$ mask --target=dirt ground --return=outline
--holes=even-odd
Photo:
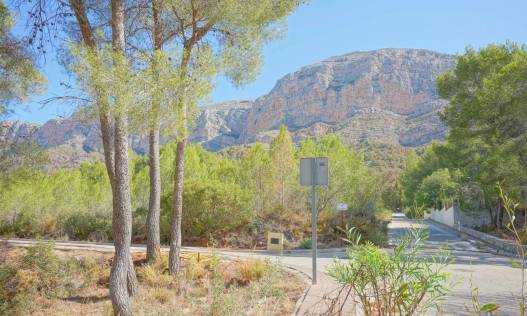
[[[134,253],[133,257],[140,286],[136,295],[132,298],[134,314],[139,315],[290,315],[294,310],[297,301],[307,285],[297,276],[283,270],[274,263],[252,260],[247,261],[225,260],[215,256],[203,256],[187,255],[183,257],[184,270],[175,278],[168,275],[166,267],[167,254],[162,254],[162,259],[154,265],[145,265],[145,253]],[[77,262],[79,267],[67,282],[69,290],[50,294],[40,289],[32,292],[25,298],[23,314],[38,315],[112,315],[112,309],[109,297],[108,282],[113,254],[75,250],[68,251],[54,250],[60,262]],[[14,247],[0,243],[0,266],[19,269],[21,259],[27,253],[26,249]]]

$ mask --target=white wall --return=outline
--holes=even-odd
[[[454,207],[451,207],[447,209],[444,208],[440,210],[432,210],[430,218],[436,221],[448,226],[453,227],[455,226],[455,212]]]

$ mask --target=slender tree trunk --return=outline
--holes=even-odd
[[[180,270],[181,266],[180,261],[181,239],[181,225],[182,221],[183,199],[184,168],[184,156],[187,140],[183,139],[177,143],[175,164],[175,176],[173,196],[173,213],[171,233],[169,260],[169,270],[170,274],[177,274]]]
[[[147,261],[151,263],[159,259],[160,251],[160,194],[161,187],[160,170],[159,147],[159,128],[155,127],[152,127],[149,137],[149,153],[150,175],[150,185],[149,208],[147,219]]]
[[[126,118],[124,114],[115,117],[115,193],[114,200],[115,206],[113,214],[113,236],[115,248],[115,253],[111,271],[109,287],[110,287],[110,294],[115,315],[132,315],[132,311],[129,296],[129,292],[133,291],[133,286],[130,285],[136,280],[129,280],[136,278],[129,273],[134,270],[131,265],[130,248],[132,216],[130,191],[129,182],[128,157],[128,149],[126,127]]]
[[[149,135],[150,192],[149,199],[149,209],[147,219],[147,261],[151,263],[156,261],[160,255],[160,202],[161,188],[160,167],[159,144],[159,115],[160,101],[156,95],[152,95],[151,121]],[[159,3],[157,0],[152,0],[153,20],[154,53],[153,60],[153,66],[154,76],[158,76],[157,58],[156,53],[162,51],[162,27],[160,18]]]
[[[178,132],[180,138],[176,147],[175,169],[173,195],[172,217],[170,243],[169,260],[169,273],[172,275],[179,273],[181,266],[180,258],[181,246],[181,230],[183,206],[184,174],[184,158],[187,140],[186,138],[187,132],[187,106],[182,95],[183,99],[180,104],[181,112],[181,120],[183,129]],[[190,60],[191,44],[185,41],[184,45],[180,70],[180,78],[183,82],[187,79],[188,71],[188,65]],[[190,41],[194,42],[194,35]]]
[[[115,179],[113,221],[112,225],[115,251],[109,282],[110,294],[115,315],[133,315],[129,295],[133,295],[137,286],[137,281],[130,253],[130,247],[132,232],[132,214],[130,190],[129,160],[128,153],[127,113],[125,104],[116,100],[117,109],[114,115],[114,165]],[[112,43],[115,51],[124,54],[125,48],[124,15],[124,0],[111,0],[112,20]]]
[[[110,112],[106,103],[97,95],[97,100],[106,168],[109,176],[113,200],[113,234],[115,249],[115,254],[110,279],[110,293],[115,315],[132,315],[129,295],[136,293],[137,281],[130,252],[131,230],[131,223],[132,219],[128,163],[127,118],[125,112],[115,118],[113,125]],[[124,8],[121,0],[112,0],[112,39],[115,49],[124,52],[125,41],[124,34]],[[86,6],[84,0],[71,0],[71,5],[80,28],[84,44],[89,48],[95,50],[96,46],[91,26],[86,13]],[[112,133],[112,128],[116,129]]]
[[[496,220],[496,227],[498,231],[501,230],[501,226],[502,218],[503,216],[501,199],[499,197],[497,203]]]

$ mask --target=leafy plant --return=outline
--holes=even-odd
[[[414,202],[414,204],[410,207],[405,209],[405,212],[404,212],[407,217],[411,219],[422,219],[424,216],[425,210],[425,206],[416,202]]]
[[[312,245],[312,241],[311,238],[305,238],[301,240],[298,247],[301,249],[311,249]]]
[[[358,302],[364,311],[365,315],[421,315],[434,307],[438,308],[438,304],[445,296],[448,291],[446,284],[449,275],[443,270],[452,262],[447,251],[441,251],[439,255],[430,260],[420,256],[424,241],[428,238],[428,233],[417,230],[410,230],[408,234],[398,241],[392,253],[388,253],[369,242],[361,243],[361,236],[354,227],[347,231],[347,241],[349,245],[346,252],[348,260],[335,259],[332,267],[328,269],[326,273],[340,284],[343,288],[352,289],[358,298]]]
[[[518,204],[504,193],[501,183],[498,184],[499,195],[502,201],[504,209],[507,214],[509,221],[506,227],[514,236],[514,240],[516,247],[516,251],[519,258],[519,262],[514,259],[511,259],[511,264],[515,267],[521,269],[521,289],[519,306],[518,306],[520,315],[523,316],[527,313],[526,312],[525,281],[526,254],[522,242],[522,236],[520,231],[515,222],[516,220],[516,211]]]

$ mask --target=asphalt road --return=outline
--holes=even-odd
[[[417,227],[427,230],[431,236],[426,243],[424,255],[429,256],[437,255],[439,248],[446,246],[452,251],[451,255],[456,261],[447,269],[450,273],[451,291],[447,298],[443,303],[441,315],[470,315],[468,307],[472,306],[472,288],[478,288],[480,305],[487,303],[497,303],[501,307],[497,310],[496,315],[519,315],[518,308],[518,296],[521,290],[521,270],[511,266],[509,257],[495,254],[488,249],[483,248],[477,242],[463,239],[452,230],[440,226],[430,221],[416,221],[407,219],[403,214],[394,214],[389,229],[390,239],[402,235],[411,227]]]

